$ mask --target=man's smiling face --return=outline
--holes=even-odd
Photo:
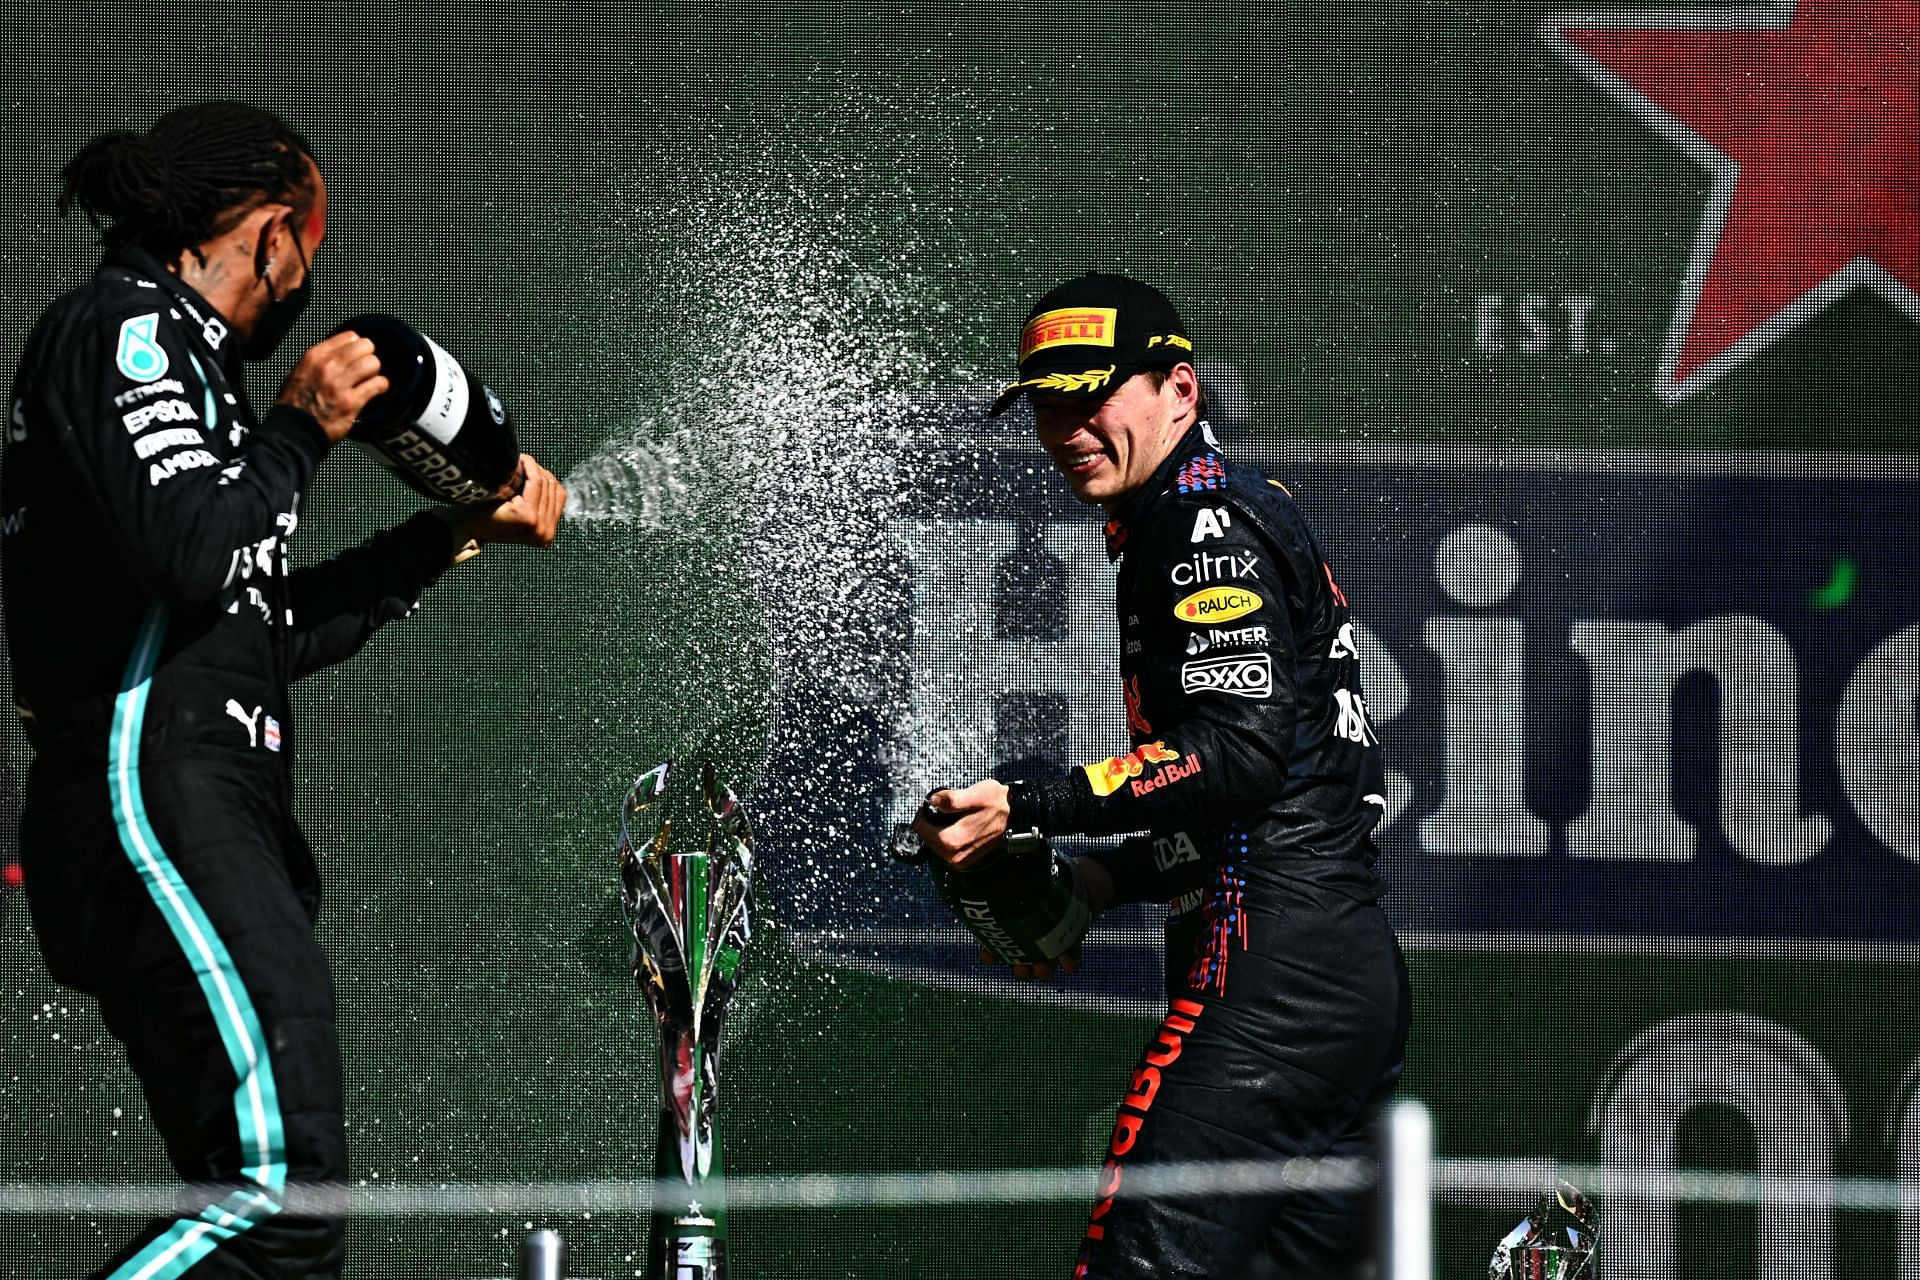
[[[1038,438],[1080,501],[1112,509],[1145,484],[1191,424],[1195,381],[1191,365],[1179,365],[1156,387],[1154,377],[1136,373],[1104,397],[1065,396],[1036,392],[1030,394]]]

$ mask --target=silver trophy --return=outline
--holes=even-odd
[[[1591,1200],[1569,1183],[1562,1181],[1541,1195],[1534,1211],[1501,1240],[1489,1266],[1489,1280],[1594,1280],[1598,1270],[1595,1264],[1598,1234],[1598,1212]]]
[[[618,853],[623,911],[634,940],[630,967],[657,1024],[663,1096],[655,1163],[656,1194],[650,1222],[648,1276],[655,1280],[725,1280],[726,1225],[723,1162],[716,1127],[721,1033],[753,922],[753,833],[745,810],[708,763],[700,775],[706,831],[678,830],[665,802],[671,765],[660,764],[636,780],[622,807]],[[670,1201],[660,1189],[673,1182],[682,1185],[685,1194]]]

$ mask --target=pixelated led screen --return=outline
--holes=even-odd
[[[715,759],[757,815],[764,919],[728,1029],[721,1122],[735,1176],[1085,1167],[1090,1188],[1126,1074],[1160,1005],[1155,912],[1129,907],[1097,925],[1082,974],[1041,993],[982,969],[918,872],[885,859],[886,826],[926,790],[1017,758],[1069,767],[1124,741],[1111,587],[1096,513],[1073,503],[1019,416],[983,417],[1032,297],[1082,269],[1118,269],[1161,283],[1186,313],[1225,447],[1296,489],[1363,624],[1366,694],[1390,764],[1381,864],[1418,1002],[1404,1091],[1431,1107],[1440,1157],[1790,1171],[1874,1184],[1920,1177],[1920,1001],[1909,971],[1920,946],[1920,610],[1915,425],[1920,418],[1914,7],[1866,2],[1568,14],[1530,4],[1361,3],[1278,7],[740,5],[696,14],[337,8],[289,22],[225,4],[117,23],[82,5],[19,4],[2,47],[0,342],[10,369],[35,315],[93,262],[85,226],[53,217],[58,167],[90,136],[201,97],[238,95],[277,109],[312,139],[333,195],[311,313],[253,390],[268,399],[294,353],[357,311],[398,313],[466,360],[510,401],[526,447],[573,486],[576,508],[551,554],[493,551],[456,571],[355,661],[302,683],[299,809],[329,886],[320,931],[337,971],[355,1187],[579,1183],[649,1176],[658,1096],[651,1033],[627,970],[611,845],[624,788],[654,761]],[[137,1088],[89,1003],[51,984],[17,899],[0,922],[0,1184],[161,1183],[169,1174]],[[1087,1204],[1055,1201],[734,1211],[730,1259],[738,1277],[1065,1277]],[[1610,1216],[1609,1277],[1888,1277],[1920,1266],[1899,1214],[1817,1195],[1804,1205],[1632,1201]],[[645,1216],[472,1210],[356,1217],[350,1277],[507,1276],[529,1225],[564,1231],[575,1276],[639,1275]],[[347,448],[324,464],[295,547],[308,563],[408,514],[418,500]],[[112,1215],[9,1212],[0,1223],[7,1275],[76,1275],[133,1230]],[[1475,1276],[1534,1193],[1493,1187],[1436,1206],[1437,1275]],[[5,856],[30,750],[11,721],[4,734]]]

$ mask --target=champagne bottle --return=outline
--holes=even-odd
[[[418,493],[437,501],[469,505],[506,499],[518,493],[524,481],[519,462],[520,454],[509,411],[496,393],[429,337],[393,316],[374,313],[353,317],[332,332],[351,331],[372,341],[390,387],[364,405],[349,436]]]

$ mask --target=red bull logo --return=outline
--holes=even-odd
[[[1198,757],[1185,757],[1183,762],[1169,763],[1149,779],[1130,781],[1132,795],[1141,796],[1175,784],[1201,771],[1202,763]]]
[[[1123,693],[1129,730],[1133,733],[1143,736],[1152,733],[1152,727],[1142,710],[1142,696],[1140,690],[1140,677],[1136,675],[1123,680]]]
[[[1083,766],[1083,770],[1095,794],[1104,797],[1112,794],[1130,781],[1142,777],[1148,764],[1170,764],[1181,759],[1181,753],[1167,748],[1163,740],[1145,744],[1126,754]]]

